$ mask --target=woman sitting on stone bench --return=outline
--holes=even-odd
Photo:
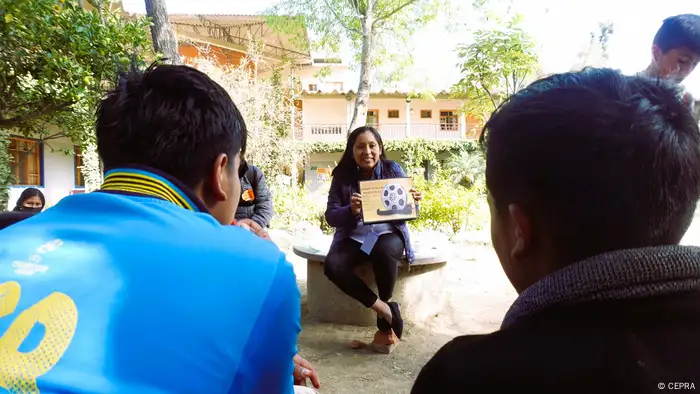
[[[325,260],[324,271],[326,276],[344,292],[377,313],[377,326],[379,330],[375,335],[374,342],[383,345],[393,345],[402,337],[403,324],[398,303],[390,302],[398,273],[398,267],[404,252],[410,264],[415,257],[410,242],[408,229],[404,221],[381,224],[365,225],[362,221],[362,198],[359,192],[359,181],[365,180],[407,177],[398,163],[388,160],[385,154],[382,140],[378,132],[372,127],[359,127],[349,135],[346,148],[340,161],[334,171],[325,216],[328,223],[336,229],[329,252]],[[371,261],[379,293],[378,297],[354,272],[354,268],[366,260]],[[411,192],[416,203],[422,199],[421,194],[412,188]]]

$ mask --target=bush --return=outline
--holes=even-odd
[[[332,233],[333,229],[325,222],[325,212],[330,182],[326,182],[317,190],[313,192],[309,192],[305,186],[301,186],[285,184],[278,184],[270,188],[272,189],[275,212],[271,225],[272,228],[280,229],[292,232],[300,223],[305,222],[311,224],[320,229],[326,234]]]
[[[423,194],[424,198],[420,205],[420,213],[418,219],[409,222],[411,227],[416,230],[437,230],[451,235],[464,231],[482,229],[488,221],[489,214],[485,196],[478,187],[467,188],[454,183],[445,173],[440,172],[429,182],[420,177],[414,177],[414,184]],[[306,187],[292,186],[280,183],[272,188],[275,212],[271,227],[293,232],[304,222],[318,228],[326,234],[332,234],[334,229],[327,224],[324,216],[330,183],[327,182],[315,192],[309,192]]]
[[[435,175],[435,179],[428,182],[422,179],[415,179],[414,184],[423,194],[423,199],[420,204],[420,213],[418,219],[411,222],[411,227],[421,230],[431,229],[453,234],[463,231],[482,229],[488,221],[488,208],[485,196],[479,188],[467,188],[455,183],[442,173]]]

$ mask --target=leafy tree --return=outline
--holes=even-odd
[[[19,133],[46,140],[66,136],[80,146],[93,139],[92,127],[95,107],[104,92],[114,84],[117,74],[135,59],[139,58],[149,46],[147,31],[148,21],[144,18],[126,20],[110,10],[106,2],[90,1],[96,8],[87,11],[75,0],[0,0],[0,102],[0,147],[5,146],[8,133]],[[4,190],[7,182],[2,175],[9,163],[0,156],[0,190]]]
[[[533,39],[519,26],[520,18],[516,16],[503,23],[498,22],[491,28],[481,28],[474,33],[474,41],[469,44],[462,44],[457,47],[462,78],[452,89],[453,94],[465,98],[467,102],[465,110],[471,114],[481,116],[484,122],[497,107],[506,99],[521,89],[538,69],[538,60]]]
[[[365,124],[368,103],[371,90],[373,72],[384,62],[402,66],[410,59],[409,52],[405,45],[416,30],[435,18],[440,7],[446,7],[449,0],[283,0],[271,10],[274,15],[294,16],[291,18],[270,18],[270,23],[280,30],[305,37],[307,31],[301,27],[308,27],[313,35],[312,49],[334,54],[338,54],[343,45],[349,44],[360,67],[360,76],[350,130]]]

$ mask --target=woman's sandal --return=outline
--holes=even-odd
[[[403,331],[404,326],[404,322],[401,316],[400,309],[399,305],[395,302],[387,302],[388,305],[392,313],[392,318],[391,327],[398,338],[401,339]]]

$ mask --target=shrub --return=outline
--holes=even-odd
[[[301,186],[279,183],[271,187],[272,190],[275,213],[270,227],[293,232],[298,225],[303,222],[309,223],[320,229],[325,233],[330,233],[334,230],[326,223],[324,215],[325,211],[330,182],[326,182],[320,188],[313,192],[309,192],[305,186]]]
[[[418,219],[411,222],[411,227],[421,230],[430,229],[441,231],[452,234],[468,230],[480,230],[488,221],[488,208],[484,194],[477,188],[467,188],[455,183],[444,174],[438,173],[434,179],[428,182],[421,179],[415,179],[414,184],[423,194],[423,199],[420,204],[420,213]]]

